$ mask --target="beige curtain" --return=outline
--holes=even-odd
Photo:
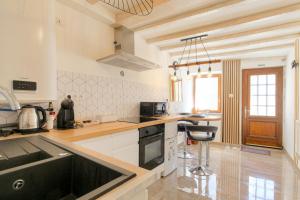
[[[240,90],[241,70],[240,72],[241,66],[241,60],[223,60],[222,64],[223,66],[223,107],[222,111],[223,115],[223,128],[222,141],[225,143],[236,144],[240,144]]]

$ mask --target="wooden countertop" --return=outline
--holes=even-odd
[[[138,189],[146,188],[155,181],[155,174],[152,172],[136,166],[105,155],[76,145],[72,142],[98,137],[106,135],[130,130],[144,127],[168,122],[177,121],[181,119],[186,119],[202,121],[217,121],[222,119],[219,117],[209,117],[201,118],[186,116],[171,115],[171,116],[158,117],[158,120],[137,124],[125,122],[114,122],[91,125],[83,128],[64,130],[52,130],[47,133],[33,134],[36,135],[41,135],[46,137],[57,142],[92,156],[123,168],[132,172],[136,173],[136,177],[132,179],[97,199],[101,200],[124,199],[131,199],[130,195],[134,195]],[[26,135],[14,134],[7,137],[0,137],[0,140],[9,139],[32,136],[33,135]]]
[[[98,137],[110,134],[121,132],[153,125],[174,121],[175,121],[182,118],[181,117],[175,116],[170,116],[166,117],[165,117],[158,120],[141,123],[138,124],[125,122],[111,122],[92,125],[86,127],[74,129],[62,130],[52,130],[48,133],[44,133],[43,135],[48,136],[50,136],[61,139],[65,141],[72,142]]]

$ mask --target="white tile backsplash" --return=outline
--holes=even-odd
[[[168,97],[168,92],[166,87],[162,87],[152,86],[147,84],[121,78],[109,77],[92,75],[88,75],[84,73],[80,73],[60,70],[58,72],[57,81],[58,93],[57,100],[54,104],[56,110],[59,110],[61,101],[69,94],[71,95],[75,105],[75,116],[77,120],[96,119],[96,116],[108,116],[112,115],[118,118],[135,116],[139,116],[139,102],[144,101],[165,101]],[[17,112],[6,112],[0,111],[0,124],[9,123],[14,123],[17,119]],[[47,104],[43,104],[45,107]]]
[[[76,119],[80,120],[89,119],[95,119],[97,115],[111,115],[116,116],[119,118],[124,117],[137,116],[139,113],[139,101],[162,101],[166,99],[168,94],[165,88],[154,87],[146,84],[120,78],[88,75],[81,73],[62,71],[58,71],[58,104],[69,94],[72,96],[75,104],[75,111]]]

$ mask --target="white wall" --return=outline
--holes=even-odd
[[[166,99],[168,95],[168,72],[167,68],[168,60],[168,56],[164,53],[160,52],[155,46],[146,44],[144,40],[135,34],[137,41],[136,45],[137,53],[142,57],[158,64],[163,67],[161,69],[138,72],[108,65],[96,62],[98,58],[107,56],[114,53],[114,29],[106,24],[89,16],[58,1],[56,4],[56,17],[59,22],[56,26],[57,34],[57,56],[59,73],[58,94],[58,103],[65,97],[67,93],[73,94],[76,107],[77,119],[82,119],[95,118],[96,115],[115,115],[119,117],[138,116],[138,106],[140,101],[160,100],[161,101]],[[125,71],[125,77],[120,76],[121,71]],[[85,88],[94,91],[88,93]],[[65,77],[68,81],[64,85]]]
[[[114,52],[114,29],[106,23],[96,17],[97,16],[85,13],[91,9],[83,9],[88,3],[84,0],[77,0],[71,1],[81,5],[72,4],[70,0],[57,0],[53,6],[55,10],[55,19],[56,23],[54,31],[56,32],[56,49],[58,76],[58,96],[57,105],[69,93],[74,94],[76,118],[81,119],[93,118],[97,115],[108,115],[115,114],[120,117],[138,115],[138,109],[139,101],[164,100],[168,97],[168,56],[164,53],[160,52],[156,47],[148,45],[140,38],[138,45],[142,57],[153,60],[163,68],[159,69],[142,72],[138,72],[98,63],[96,59],[113,54]],[[16,113],[0,112],[0,124],[15,122],[17,118]],[[26,14],[33,14],[36,12],[30,12],[33,7],[26,5]],[[56,82],[49,81],[46,83],[56,88]],[[33,3],[41,0],[27,0],[25,1]],[[120,76],[121,71],[125,71],[125,77]],[[21,3],[17,0],[15,0],[11,3]],[[12,53],[9,58],[14,58]],[[34,72],[28,71],[29,74]],[[27,40],[23,37],[22,40]],[[4,2],[11,2],[9,0]],[[47,13],[42,14],[47,15]]]
[[[0,85],[12,91],[12,80],[20,80],[37,82],[37,90],[32,92],[17,91],[13,91],[16,95],[17,99],[22,102],[53,100],[56,98],[56,84],[54,80],[56,80],[56,60],[54,14],[54,1],[44,0],[2,0],[0,7],[0,45]],[[2,95],[0,95],[0,100],[3,100]]]
[[[286,61],[286,65],[284,73],[284,106],[283,111],[284,109],[283,124],[283,145],[286,150],[290,156],[291,157],[293,158],[294,150],[294,131],[295,107],[295,86],[295,75],[294,71],[291,67],[291,62],[295,59],[294,50],[291,50],[291,51]]]
[[[241,62],[241,67],[242,69],[255,68],[275,67],[285,66],[286,62],[286,58],[284,57],[272,57],[270,58],[265,58],[247,59],[242,59]]]
[[[154,59],[159,64],[166,68],[164,69],[153,70],[141,73],[133,71],[98,63],[96,59],[110,55],[114,53],[114,29],[106,24],[91,17],[83,14],[72,8],[63,4],[59,0],[56,4],[56,18],[61,22],[56,25],[57,37],[57,52],[58,68],[69,71],[78,72],[84,72],[88,74],[115,77],[120,77],[120,71],[125,71],[125,80],[135,80],[143,83],[154,84],[164,87],[168,84],[167,79],[168,73],[166,69],[167,57],[156,49],[155,50],[152,46],[149,51],[144,51],[143,57],[147,58],[148,54],[152,61]]]

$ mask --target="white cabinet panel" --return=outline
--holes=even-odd
[[[81,146],[95,151],[106,155],[112,156],[116,158],[135,165],[138,166],[139,164],[139,146],[138,142],[139,138],[139,133],[137,129],[133,130],[117,133],[111,135],[103,136],[86,140],[80,141],[74,143]]]
[[[164,170],[162,174],[163,176],[167,176],[169,174],[177,168],[177,140],[178,134],[177,125],[177,121],[173,121],[175,122],[171,122],[165,123],[165,151],[164,155],[165,159],[164,164]]]
[[[165,138],[172,138],[176,136],[177,134],[177,121],[173,121],[175,122],[171,122],[165,123]]]
[[[127,131],[126,132],[122,132],[115,134],[112,135],[112,144],[114,149],[117,149],[126,147],[130,145],[138,144],[139,137],[139,133],[137,129],[133,130]]]
[[[111,136],[103,136],[101,137],[95,138],[87,140],[76,142],[74,143],[76,144],[91,150],[93,150],[100,153],[111,156],[112,154],[113,149]]]
[[[134,144],[124,148],[113,151],[112,156],[123,161],[130,163],[136,166],[140,165],[139,164],[139,146],[138,144]]]

